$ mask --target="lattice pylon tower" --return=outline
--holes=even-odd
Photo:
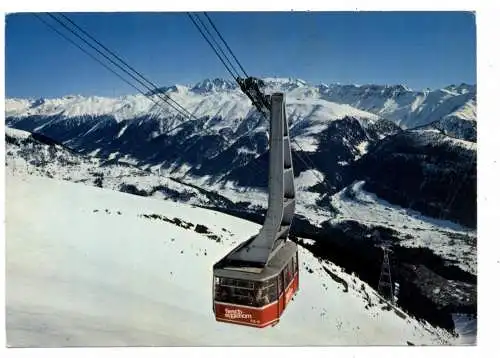
[[[394,296],[391,275],[390,263],[389,258],[389,253],[393,251],[388,247],[384,245],[380,245],[384,255],[383,260],[378,286],[378,292],[384,297],[392,302],[394,301]]]

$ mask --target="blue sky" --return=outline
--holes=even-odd
[[[442,87],[454,83],[476,83],[476,31],[474,14],[465,12],[286,12],[221,13],[213,12],[211,17],[248,73],[260,77],[295,77],[314,83],[352,83],[403,84],[415,89]],[[229,79],[230,75],[191,22],[185,13],[69,13],[69,17],[122,57],[156,84],[163,85],[196,83],[206,78],[220,77]],[[10,14],[6,20],[6,97],[55,97],[70,94],[114,96],[137,92],[50,29],[31,14]]]

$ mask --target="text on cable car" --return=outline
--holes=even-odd
[[[248,319],[252,318],[252,315],[248,313],[244,313],[242,310],[238,309],[231,309],[225,308],[225,318],[234,319]]]

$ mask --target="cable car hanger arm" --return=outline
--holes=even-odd
[[[246,77],[248,78],[237,77],[236,81],[245,95],[250,99],[252,103],[259,111],[267,116],[269,116],[271,109],[271,105],[270,96],[267,96],[263,93],[262,88],[264,86],[264,82],[262,80],[255,77]]]

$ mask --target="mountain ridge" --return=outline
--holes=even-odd
[[[364,96],[370,95],[381,94],[388,97],[394,97],[403,93],[425,94],[442,92],[455,95],[471,93],[476,93],[478,86],[464,83],[458,84],[451,84],[443,88],[434,90],[413,90],[404,85],[399,84],[393,85],[367,84],[361,85],[333,83],[329,84],[322,83],[318,84],[312,84],[303,80],[294,78],[265,77],[263,80],[267,89],[289,92],[299,88],[307,88],[316,90],[326,95],[330,92],[336,93],[341,92],[350,92],[354,91],[364,93]],[[199,94],[207,94],[219,91],[240,91],[235,81],[228,80],[221,78],[207,78],[193,85],[177,84],[169,85],[158,88],[153,91],[148,91],[146,94],[150,96],[158,93],[181,92],[191,92]],[[27,101],[31,103],[40,100],[49,100],[64,99],[68,100],[78,98],[110,99],[115,98],[123,100],[134,97],[144,97],[140,94],[130,94],[118,97],[102,96],[67,95],[62,97],[32,98],[13,97],[7,98],[6,110],[12,101]]]
[[[190,111],[200,116],[188,122],[172,110],[163,110],[140,95],[115,98],[71,96],[53,100],[6,100],[6,124],[11,127],[41,134],[53,139],[80,153],[99,157],[105,160],[117,160],[145,168],[160,168],[166,174],[196,184],[224,185],[263,188],[267,186],[267,167],[268,123],[241,91],[223,80],[206,80],[197,84],[195,93],[181,86],[169,89],[171,97]],[[392,162],[381,162],[377,156],[370,156],[373,163],[366,163],[360,172],[358,163],[385,137],[389,140],[398,133],[412,129],[402,127],[396,123],[412,117],[418,120],[416,136],[428,136],[428,130],[441,132],[433,136],[433,147],[406,148],[410,157],[416,150],[420,156],[407,161],[407,171],[425,181],[430,173],[427,167],[440,163],[442,170],[432,176],[454,180],[453,167],[461,164],[455,161],[471,157],[459,141],[475,142],[476,130],[476,114],[475,87],[466,85],[451,86],[447,89],[428,93],[425,98],[419,91],[416,100],[415,93],[402,86],[382,86],[312,87],[302,80],[276,78],[265,80],[267,93],[280,90],[286,91],[286,105],[294,157],[294,170],[296,177],[309,170],[318,170],[324,180],[309,189],[313,192],[323,194],[332,190],[336,192],[358,179],[372,183],[366,176],[368,172],[375,173],[378,165],[399,166],[403,153],[397,153],[400,140],[394,137],[394,145],[387,146],[396,153],[387,153]],[[402,189],[417,193],[420,183],[410,180],[412,184]],[[446,194],[436,197],[439,210],[446,202]],[[452,217],[467,218],[472,212],[466,210]],[[383,186],[388,186],[387,176],[376,176]],[[406,113],[406,117],[398,121],[390,120],[399,113]],[[421,163],[423,155],[434,157],[430,163]],[[379,190],[376,194],[397,198],[394,194]],[[451,147],[447,143],[449,137],[459,138]],[[437,153],[455,151],[461,155],[450,156]],[[475,226],[475,219],[466,219],[467,225]],[[365,109],[371,103],[373,108]]]

